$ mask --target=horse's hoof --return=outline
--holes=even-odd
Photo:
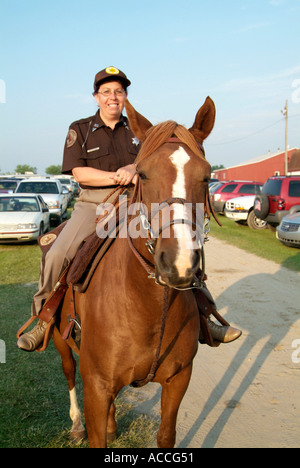
[[[86,439],[86,432],[85,430],[82,430],[78,431],[71,431],[70,436],[71,441],[74,443],[79,443],[85,439]]]
[[[113,432],[115,433],[107,433],[107,443],[111,443],[115,441],[117,437],[117,432]]]

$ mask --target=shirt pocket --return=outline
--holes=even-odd
[[[101,170],[108,171],[110,170],[111,162],[111,158],[110,153],[108,149],[108,147],[102,146],[96,146],[87,149],[83,157],[85,160],[88,167],[90,167]]]

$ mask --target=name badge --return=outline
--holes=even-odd
[[[100,147],[98,147],[91,149],[87,150],[87,153],[90,153],[96,151],[100,149]]]

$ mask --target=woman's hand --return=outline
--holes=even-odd
[[[135,183],[136,181],[136,176],[135,178],[136,172],[136,168],[135,164],[131,164],[120,168],[114,173],[112,174],[111,179],[113,180],[115,184],[123,186],[127,185],[132,182]]]

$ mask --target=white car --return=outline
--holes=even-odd
[[[283,218],[280,224],[276,229],[276,236],[279,241],[288,246],[296,247],[300,248],[300,212],[296,212]]]
[[[36,194],[0,194],[0,242],[3,243],[26,242],[35,240],[41,235],[49,230],[50,226],[50,215],[48,207],[41,196]]]
[[[68,197],[69,193],[67,189],[63,189],[61,182],[59,180],[49,179],[31,179],[21,181],[17,188],[16,193],[33,193],[42,195],[42,197],[47,204],[50,212],[50,219],[56,221],[58,225],[62,222],[63,218],[67,218]]]
[[[265,221],[261,220],[255,216],[253,209],[254,209],[254,202],[256,195],[252,195],[250,196],[244,196],[231,199],[226,202],[225,209],[225,214],[228,218],[240,223],[247,223],[250,228],[254,230],[259,230],[266,229],[267,225]]]

